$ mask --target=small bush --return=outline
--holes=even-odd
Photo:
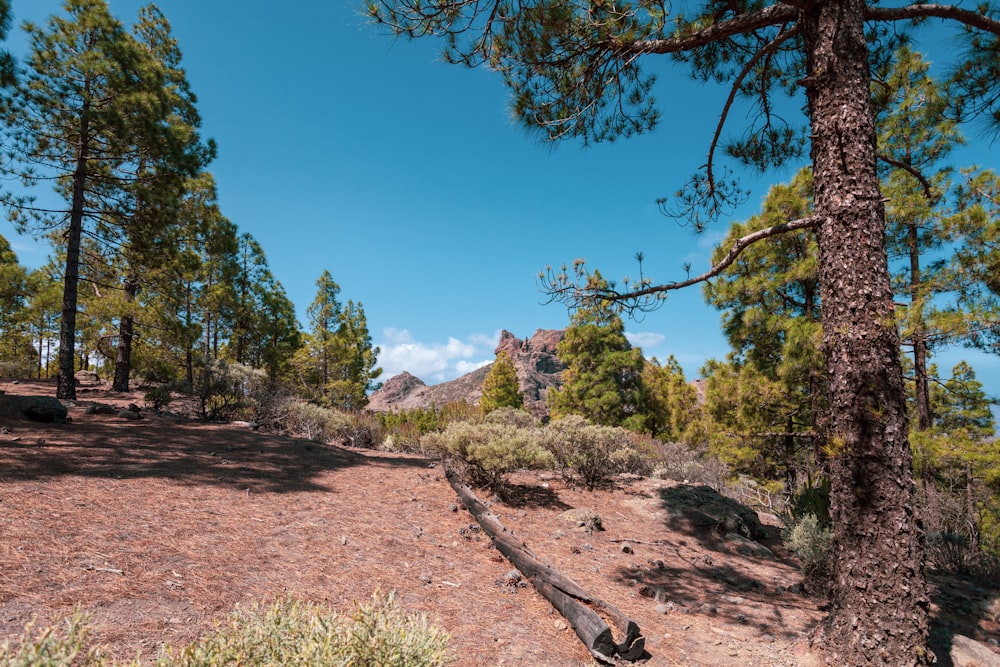
[[[624,472],[648,473],[648,469],[644,463],[645,459],[637,449],[633,434],[625,428],[594,425],[582,417],[575,415],[571,415],[552,422],[544,430],[543,440],[545,446],[553,455],[557,464],[569,479],[581,482],[591,489],[606,482],[611,476]]]
[[[30,625],[18,642],[18,647],[15,651],[6,640],[0,644],[0,667],[68,667],[72,666],[91,667],[98,667],[108,664],[97,648],[85,649],[88,632],[88,617],[79,610],[75,610],[73,614],[59,623],[36,632],[34,626]]]
[[[31,362],[23,361],[0,361],[0,378],[9,379],[25,379],[33,377],[37,370],[37,366]]]
[[[370,449],[380,449],[386,451],[405,451],[398,449],[390,449],[386,447],[386,436],[378,416],[362,411],[348,413],[349,421],[347,425],[339,434],[342,443],[349,446]]]
[[[539,420],[526,410],[508,407],[504,407],[493,410],[485,416],[484,422],[494,424],[504,424],[520,428],[537,428],[540,424]]]
[[[793,520],[812,514],[823,528],[831,526],[830,503],[831,480],[827,477],[822,477],[817,484],[810,478],[806,485],[790,498],[790,504]]]
[[[503,489],[506,485],[506,475],[518,469],[551,467],[554,461],[552,454],[542,447],[539,441],[538,428],[521,428],[507,424],[458,422],[452,422],[441,432],[428,433],[420,441],[425,451],[457,459],[466,465],[466,477],[472,485],[484,487],[495,492]]]
[[[144,400],[145,404],[158,412],[168,405],[172,400],[171,392],[165,387],[157,387],[149,390],[145,395]]]
[[[215,360],[201,363],[198,367],[192,392],[198,400],[199,414],[203,421],[212,421],[218,419],[235,419],[252,417],[252,403],[251,398],[267,380],[266,373],[262,370],[223,360]]]
[[[214,667],[220,665],[290,665],[312,667],[368,665],[390,667],[432,667],[449,663],[446,653],[449,636],[431,625],[424,615],[405,615],[398,609],[394,596],[376,595],[370,603],[356,604],[349,614],[339,616],[316,604],[284,600],[265,608],[257,605],[233,612],[227,624],[176,654],[169,650],[157,664],[161,667]]]
[[[156,663],[158,667],[206,667],[256,665],[311,667],[345,666],[414,667],[437,667],[451,663],[447,655],[449,635],[430,624],[424,615],[408,615],[398,608],[394,596],[376,594],[369,603],[357,603],[347,614],[339,615],[320,605],[285,599],[266,607],[258,605],[237,609],[223,625],[194,643],[177,650],[167,647]],[[5,642],[0,645],[0,667],[107,667],[111,665],[99,647],[86,648],[88,617],[76,610],[73,615],[59,624],[36,633],[29,627],[15,651]],[[124,667],[139,667],[137,661],[115,664]]]
[[[652,476],[658,479],[667,479],[697,485],[706,485],[718,491],[724,490],[729,471],[725,463],[716,456],[700,450],[693,449],[681,443],[668,442],[661,445],[660,462],[652,472]]]
[[[429,433],[442,431],[452,421],[477,421],[481,415],[476,407],[464,401],[454,401],[441,407],[417,408],[393,412],[379,413],[379,418],[384,435],[393,451],[422,451],[421,438]]]
[[[799,518],[785,535],[785,545],[801,560],[804,582],[808,590],[818,597],[825,597],[830,592],[832,580],[832,546],[830,529],[823,526],[820,520],[812,513]]]
[[[334,440],[339,432],[349,427],[350,419],[348,415],[299,399],[290,398],[283,403],[284,412],[282,416],[283,431],[295,436],[321,442],[327,442]]]

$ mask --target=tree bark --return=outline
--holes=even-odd
[[[519,542],[477,498],[469,487],[460,482],[456,474],[450,470],[446,473],[449,482],[462,501],[493,541],[497,548],[570,623],[578,637],[597,660],[607,664],[615,664],[616,659],[635,661],[644,654],[644,639],[637,624],[632,621],[610,604],[590,596],[574,582],[538,559],[523,543]],[[604,617],[608,618],[624,636],[622,643],[616,642],[611,629]]]
[[[825,359],[829,400],[827,449],[831,474],[831,512],[833,523],[833,576],[830,613],[820,633],[834,662],[843,665],[926,665],[935,660],[928,650],[928,599],[923,560],[924,534],[917,515],[901,363],[885,241],[885,215],[876,168],[876,132],[870,105],[870,76],[863,18],[866,3],[862,0],[801,3],[801,27],[807,58],[806,91],[811,122],[816,214],[822,220],[817,229]]]

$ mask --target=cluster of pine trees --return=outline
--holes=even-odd
[[[30,271],[20,265],[7,240],[0,237],[0,355],[7,373],[58,378],[58,398],[75,399],[75,371],[96,367],[113,377],[113,389],[123,391],[136,378],[193,389],[228,363],[266,371],[267,379],[332,407],[359,409],[380,372],[361,303],[338,301],[339,288],[327,271],[319,278],[317,299],[309,309],[312,331],[302,333],[291,302],[270,269],[262,246],[221,213],[209,165],[217,152],[214,142],[202,136],[197,101],[183,70],[181,52],[165,16],[153,4],[143,8],[130,29],[112,14],[105,0],[66,0],[63,11],[42,25],[24,24],[31,52],[20,65],[5,53],[0,66],[0,130],[8,157],[0,166],[7,181],[24,187],[0,190],[0,201],[19,230],[50,241],[55,253],[46,265]],[[0,1],[0,26],[9,24],[9,3]]]

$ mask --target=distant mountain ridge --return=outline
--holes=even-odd
[[[525,407],[539,418],[547,415],[546,397],[550,388],[562,386],[561,374],[565,366],[556,355],[557,344],[562,340],[565,330],[548,330],[538,329],[531,338],[519,339],[507,330],[502,331],[495,353],[507,352],[513,362],[519,381],[519,389],[524,395]],[[481,399],[483,383],[492,368],[492,363],[453,380],[429,386],[419,378],[406,371],[387,380],[381,389],[370,396],[367,410],[385,412],[440,406],[459,400],[475,405]]]

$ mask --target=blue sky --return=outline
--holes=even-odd
[[[656,92],[664,116],[659,128],[649,135],[585,149],[574,143],[542,144],[514,123],[499,76],[444,64],[434,40],[398,41],[367,25],[359,1],[307,0],[278,6],[262,0],[160,0],[157,4],[171,22],[203,119],[203,133],[219,142],[219,157],[208,169],[216,176],[222,213],[262,243],[272,269],[298,308],[302,324],[319,275],[327,269],[342,288],[342,298],[362,302],[386,378],[406,369],[433,385],[490,362],[501,329],[523,338],[540,328],[563,328],[569,321],[563,305],[546,305],[535,281],[539,270],[581,257],[611,279],[635,274],[634,254],[644,252],[646,275],[660,282],[683,278],[685,262],[697,273],[707,268],[712,246],[726,234],[723,220],[698,237],[657,211],[656,199],[674,192],[703,161],[725,89],[689,81],[685,70],[664,62]],[[698,287],[673,293],[664,308],[625,328],[648,356],[676,356],[692,378],[706,359],[727,354],[717,311],[705,305]],[[937,358],[944,369],[967,357],[992,395],[1000,395],[1000,358],[955,348]],[[742,220],[756,212],[769,184],[789,180],[798,165],[762,177],[746,177],[752,197],[732,218]],[[25,20],[40,22],[61,8],[59,0],[13,0],[15,27]],[[42,264],[49,249],[0,224],[24,264]],[[145,1],[110,0],[114,15],[130,24]],[[969,160],[997,167],[987,145],[971,151]],[[9,49],[23,54],[24,40],[18,26],[8,38]]]

